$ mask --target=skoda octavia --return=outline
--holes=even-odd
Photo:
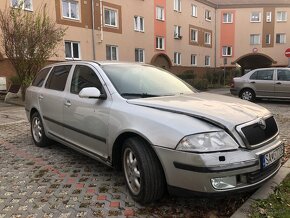
[[[192,87],[167,71],[148,65],[143,65],[131,63],[112,63],[106,62],[75,61],[54,64],[46,67],[39,72],[26,93],[26,112],[31,124],[31,133],[35,144],[41,147],[46,146],[53,141],[59,142],[115,168],[122,169],[124,174],[125,180],[133,199],[141,203],[148,203],[160,199],[166,191],[177,194],[192,193],[223,194],[243,191],[257,187],[271,177],[279,170],[284,150],[284,146],[279,137],[279,131],[273,115],[266,109],[250,102],[230,97],[198,92]]]

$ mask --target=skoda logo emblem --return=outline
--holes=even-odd
[[[267,126],[266,127],[266,123],[265,120],[261,119],[258,121],[258,125],[259,125],[261,129],[265,130]]]

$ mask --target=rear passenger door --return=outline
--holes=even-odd
[[[288,69],[277,69],[277,79],[275,83],[275,89],[277,98],[278,97],[282,97],[282,98],[286,97],[289,98],[290,96],[290,70]]]
[[[62,138],[63,136],[63,111],[64,97],[65,93],[64,92],[68,76],[71,69],[72,65],[63,65],[59,66],[55,66],[51,71],[48,78],[47,77],[46,83],[40,94],[38,98],[39,102],[40,110],[43,120],[45,128],[49,134],[55,136],[53,137]]]
[[[111,100],[109,94],[106,100],[97,99],[80,98],[78,94],[83,88],[90,87],[95,87],[99,89],[102,94],[106,93],[101,81],[102,81],[95,69],[89,65],[81,64],[76,65],[70,81],[70,89],[65,95],[64,118],[64,126],[65,138],[72,146],[89,154],[97,155],[100,159],[106,160],[108,156],[107,138],[108,136],[108,123],[111,104]]]
[[[257,97],[274,97],[275,95],[274,73],[274,69],[259,69],[261,70],[257,70],[250,76],[249,80],[249,84],[251,88],[255,91]]]

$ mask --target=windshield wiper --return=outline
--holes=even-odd
[[[122,97],[126,96],[139,97],[143,98],[154,97],[158,97],[161,95],[157,95],[145,93],[121,93],[121,96],[124,96]]]

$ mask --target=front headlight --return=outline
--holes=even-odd
[[[229,135],[224,131],[219,131],[217,132],[209,132],[192,135],[184,137],[178,144],[176,149],[181,151],[198,152],[207,152],[220,151],[237,149],[239,146],[230,135]]]

